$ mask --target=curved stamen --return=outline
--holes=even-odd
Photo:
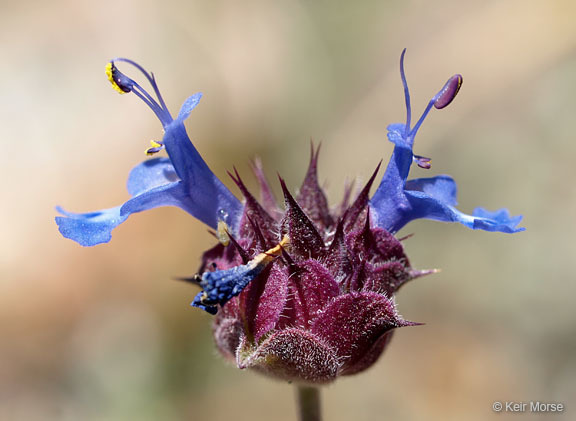
[[[133,89],[131,92],[141,99],[145,104],[149,106],[156,115],[163,125],[168,124],[171,120],[171,116],[169,120],[166,119],[164,111],[159,106],[140,86],[135,84],[134,87],[140,90]],[[140,92],[143,91],[144,93]]]
[[[153,88],[157,97],[162,108],[168,111],[167,107],[162,96],[155,80],[155,75],[151,72],[150,71],[151,82],[150,80],[151,85]]]
[[[412,130],[410,131],[409,135],[413,140],[413,138],[422,124],[429,112],[433,106],[436,98],[432,98],[426,107],[424,111]]]
[[[401,78],[404,90],[407,116],[406,117],[406,125],[404,135],[404,139],[405,139],[412,143],[415,135],[433,106],[438,109],[441,109],[449,105],[458,93],[462,84],[463,80],[462,76],[459,74],[452,76],[438,93],[430,100],[421,116],[413,128],[410,128],[411,120],[411,104],[408,85],[405,74],[404,65],[404,60],[406,51],[406,47],[402,52],[400,60],[400,68]]]
[[[149,106],[159,119],[165,127],[173,121],[172,117],[161,95],[153,74],[149,73],[141,66],[137,63],[131,60],[123,58],[117,58],[110,61],[106,67],[106,73],[115,90],[122,93],[132,92],[142,100],[145,104]],[[143,74],[153,88],[157,98],[157,100],[150,95],[144,88],[135,81],[124,74],[115,66],[115,61],[125,62],[133,66]]]
[[[137,68],[140,72],[144,74],[150,84],[153,88],[162,109],[168,111],[168,110],[155,80],[154,74],[152,72],[148,73],[142,66],[135,62],[129,59],[123,58],[117,58],[111,61],[120,61],[125,62],[132,65]]]
[[[442,109],[448,106],[454,99],[460,90],[463,80],[462,76],[459,73],[451,77],[437,94],[431,99],[422,115],[410,133],[412,137],[415,135],[425,118],[433,106],[437,109]]]

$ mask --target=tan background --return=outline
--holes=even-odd
[[[0,2],[0,137],[2,157],[0,268],[0,420],[295,420],[291,386],[225,365],[215,354],[210,337],[209,316],[188,306],[196,290],[170,278],[195,272],[201,252],[214,242],[203,225],[176,208],[167,208],[136,215],[115,231],[111,244],[86,249],[60,237],[53,221],[55,204],[77,212],[119,205],[128,197],[124,187],[128,170],[141,161],[149,140],[161,136],[160,126],[150,111],[133,96],[120,97],[108,85],[103,72],[106,61],[117,54],[133,58],[155,72],[166,100],[174,113],[188,95],[201,90],[206,95],[187,123],[193,141],[217,174],[228,183],[225,172],[236,165],[251,186],[248,159],[260,155],[272,180],[278,170],[296,190],[307,164],[310,138],[323,142],[320,170],[332,203],[339,199],[346,177],[366,180],[380,158],[388,159],[392,146],[385,138],[385,125],[405,119],[397,64],[402,47],[408,47],[407,68],[416,114],[452,73],[464,74],[462,94],[444,112],[433,111],[417,138],[416,153],[434,158],[431,172],[415,169],[413,177],[447,172],[460,184],[460,209],[508,207],[514,214],[524,213],[527,232],[512,236],[472,231],[460,226],[420,220],[403,231],[417,234],[405,244],[414,266],[443,268],[441,273],[406,286],[396,299],[406,319],[427,323],[422,327],[401,329],[376,367],[360,376],[343,379],[326,389],[324,405],[328,420],[483,420],[513,417],[491,412],[493,401],[555,401],[565,403],[567,411],[549,419],[575,419],[576,329],[574,258],[576,191],[574,184],[576,93],[576,4],[572,1],[470,1],[466,7],[455,1],[159,1],[55,1]],[[541,419],[525,413],[521,419]]]

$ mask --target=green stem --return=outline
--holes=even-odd
[[[299,410],[299,421],[321,421],[320,394],[319,388],[311,386],[297,385],[297,398]]]

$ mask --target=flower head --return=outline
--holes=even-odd
[[[317,178],[318,149],[312,148],[309,168],[297,195],[293,195],[280,177],[285,206],[277,205],[259,162],[255,162],[254,171],[261,188],[261,197],[258,201],[248,190],[237,172],[230,174],[245,200],[239,201],[210,170],[188,138],[183,122],[200,100],[200,94],[189,97],[175,120],[169,113],[152,75],[130,60],[120,59],[142,72],[154,90],[154,97],[117,69],[114,60],[107,65],[107,76],[119,93],[134,93],[152,109],[166,130],[162,141],[153,142],[147,153],[154,154],[165,148],[169,158],[152,158],[133,169],[128,179],[129,201],[115,208],[84,214],[63,213],[56,221],[62,234],[85,246],[110,241],[111,230],[133,213],[163,205],[179,206],[215,230],[218,244],[204,253],[199,275],[184,279],[202,288],[191,304],[214,315],[214,338],[221,353],[242,368],[250,368],[278,378],[307,383],[327,383],[342,375],[354,374],[371,366],[381,354],[396,328],[415,325],[402,318],[396,310],[394,294],[406,282],[435,271],[413,269],[395,233],[413,219],[424,218],[461,223],[471,228],[511,233],[523,230],[517,227],[521,217],[510,217],[506,209],[493,212],[478,208],[469,216],[456,209],[456,186],[454,180],[447,175],[407,180],[412,162],[423,168],[430,168],[430,159],[413,154],[414,138],[431,108],[443,109],[453,101],[462,83],[461,75],[454,75],[431,100],[415,125],[411,127],[411,105],[404,69],[404,51],[399,62],[407,112],[406,124],[390,124],[388,138],[394,145],[394,152],[378,188],[371,198],[369,193],[380,166],[354,200],[349,204],[350,190],[341,205],[332,211]]]

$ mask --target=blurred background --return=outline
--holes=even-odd
[[[171,278],[196,273],[201,252],[215,243],[205,226],[177,208],[165,208],[135,215],[114,231],[112,243],[86,249],[60,236],[53,220],[56,204],[80,213],[115,206],[126,200],[125,181],[129,170],[145,158],[143,150],[163,133],[153,114],[135,96],[118,96],[104,77],[104,64],[115,55],[129,57],[154,71],[168,105],[174,113],[186,97],[200,90],[205,96],[186,124],[191,138],[212,168],[236,193],[225,173],[236,166],[250,186],[256,186],[249,170],[249,160],[260,155],[271,181],[278,171],[296,191],[307,167],[310,138],[323,144],[319,171],[332,204],[340,200],[346,178],[365,182],[381,158],[387,160],[393,147],[385,137],[387,124],[405,120],[398,64],[401,49],[408,47],[406,66],[416,114],[454,72],[464,74],[463,91],[448,109],[432,112],[417,137],[416,153],[433,158],[432,170],[413,169],[412,178],[447,172],[459,182],[459,209],[470,213],[474,207],[509,208],[512,214],[523,214],[527,231],[514,236],[472,231],[461,226],[429,221],[412,222],[401,234],[416,233],[404,244],[415,268],[442,268],[442,272],[407,285],[396,298],[403,317],[426,325],[399,330],[383,358],[368,372],[336,382],[324,390],[325,419],[478,420],[513,417],[492,412],[493,401],[540,401],[565,403],[566,411],[549,419],[574,419],[576,380],[576,286],[573,272],[576,205],[572,166],[576,152],[572,126],[576,113],[576,3],[569,1],[483,1],[463,5],[456,1],[245,1],[221,0],[33,1],[0,1],[0,108],[0,140],[3,149],[0,261],[0,420],[294,420],[293,387],[228,365],[213,350],[209,315],[188,306],[197,290]],[[524,414],[525,419],[548,419],[546,415]]]

